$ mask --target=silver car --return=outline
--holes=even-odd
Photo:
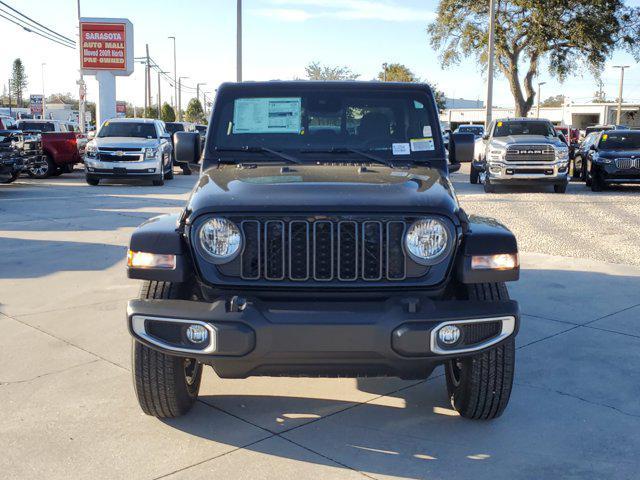
[[[91,185],[98,185],[101,179],[134,179],[151,180],[154,185],[163,185],[165,180],[173,179],[172,161],[172,147],[169,134],[165,130],[163,121],[148,119],[126,118],[105,121],[96,136],[87,144],[84,157],[86,178],[87,183]]]

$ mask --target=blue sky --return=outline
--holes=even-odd
[[[244,0],[244,78],[256,80],[285,79],[304,76],[304,66],[314,60],[333,65],[346,65],[366,79],[375,77],[383,61],[404,63],[421,77],[435,83],[450,97],[474,99],[484,97],[485,81],[474,61],[470,59],[453,68],[441,70],[436,52],[431,50],[425,28],[434,15],[437,1],[425,0]],[[135,55],[142,56],[147,42],[152,56],[165,70],[173,70],[171,34],[177,37],[179,75],[189,76],[185,83],[207,82],[206,90],[212,91],[221,82],[235,79],[235,0],[100,0],[82,0],[82,16],[129,18],[134,25]],[[30,80],[29,89],[32,94],[42,91],[41,63],[45,62],[45,92],[77,92],[77,52],[60,46],[23,31],[0,18],[0,30],[5,46],[0,51],[0,72],[7,78],[17,51],[25,63]],[[8,4],[64,35],[76,36],[76,0],[5,0]],[[543,88],[542,97],[563,93],[576,101],[590,100],[596,84],[587,72],[579,72],[562,84],[542,73],[539,80],[548,82]],[[618,73],[611,66],[620,62],[634,66],[626,73],[625,98],[640,100],[640,69],[629,55],[618,53],[606,66],[603,76],[607,95],[616,97]],[[139,64],[132,76],[119,78],[117,82],[118,98],[142,105],[144,91],[143,68]],[[494,96],[496,104],[510,106],[512,101],[506,82],[498,77]],[[97,83],[88,78],[88,99],[95,100],[97,96]],[[163,97],[168,100],[171,88],[163,82]],[[152,82],[154,95],[157,81],[154,74]],[[190,95],[183,93],[184,105]],[[640,4],[640,0],[627,3]]]

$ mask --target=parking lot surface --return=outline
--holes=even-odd
[[[0,187],[0,446],[1,478],[99,478],[378,479],[478,479],[515,478],[636,479],[640,468],[640,274],[640,189],[624,188],[594,195],[581,184],[572,184],[565,196],[528,188],[488,195],[477,185],[468,185],[466,167],[452,177],[462,205],[470,213],[495,217],[516,232],[522,253],[522,280],[509,286],[512,297],[520,302],[523,318],[519,336],[515,385],[509,406],[502,417],[489,423],[462,420],[449,405],[441,369],[425,381],[406,382],[395,379],[316,379],[260,378],[221,381],[207,368],[196,408],[184,418],[162,421],[143,415],[135,401],[130,372],[130,339],[125,326],[125,301],[137,295],[139,283],[125,278],[124,261],[129,235],[136,226],[151,216],[180,210],[196,178],[179,175],[162,187],[127,185],[86,186],[81,171],[44,181],[25,179]]]

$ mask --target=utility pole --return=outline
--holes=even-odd
[[[487,129],[492,120],[493,87],[494,67],[495,45],[494,37],[495,35],[495,23],[496,9],[495,0],[490,0],[489,13],[488,63],[487,66],[487,86],[485,112],[485,129]]]
[[[43,97],[42,102],[42,119],[46,119],[46,96],[45,91],[44,72],[44,68],[46,64],[44,61],[41,65],[42,88],[42,93]]]
[[[201,85],[205,85],[208,83],[206,82],[200,82],[202,83],[197,83],[196,87],[197,89],[197,100],[200,101],[199,95],[200,93],[200,87]]]
[[[382,65],[383,69],[383,82],[386,82],[387,80],[387,71],[388,65],[387,63],[383,63]]]
[[[144,86],[144,105],[143,118],[145,117],[148,111],[148,79],[147,75],[148,63],[145,63]]]
[[[165,74],[168,72],[164,71],[158,70],[158,114],[157,116],[159,120],[161,117],[160,113],[162,108],[161,103],[161,74]]]
[[[625,69],[630,67],[627,65],[622,66],[614,66],[614,68],[619,68],[620,70],[619,93],[618,98],[617,113],[617,117],[616,124],[619,125],[621,124],[621,119],[622,103],[623,93],[624,73]]]
[[[182,79],[186,79],[190,77],[187,76],[182,76],[178,77],[178,103],[177,116],[179,121],[182,121],[181,104],[181,83]]]
[[[547,83],[545,82],[538,82],[537,101],[537,118],[540,118],[540,107],[541,85],[543,85]]]
[[[237,82],[242,82],[242,0],[237,0]]]
[[[151,78],[151,69],[149,51],[149,47],[146,43],[146,80],[148,87],[147,94],[148,92],[148,96],[147,103],[150,110],[152,106]]]
[[[78,42],[78,50],[80,66],[80,77],[77,83],[79,87],[79,126],[81,133],[86,133],[85,112],[85,108],[86,86],[83,78],[81,61],[82,57],[83,40],[81,36],[80,19],[81,17],[80,0],[77,0],[78,33],[79,31]]]
[[[174,101],[173,106],[177,113],[178,108],[176,104],[178,100],[178,88],[177,71],[177,67],[176,44],[176,36],[169,36],[168,38],[173,40],[173,45],[174,67]]]

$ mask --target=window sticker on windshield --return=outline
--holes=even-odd
[[[502,127],[503,126],[503,122],[499,121],[497,124],[498,127]]]
[[[417,139],[410,139],[411,152],[412,151],[416,152],[421,151],[432,151],[435,149],[433,139],[431,138],[419,138]]]
[[[607,140],[608,136],[609,135],[605,134],[602,136],[602,140],[605,141]]]
[[[234,100],[233,134],[278,133],[294,133],[298,134],[301,130],[301,97],[295,98],[243,98]]]
[[[432,137],[432,131],[431,126],[423,126],[423,137]]]
[[[392,146],[392,151],[393,155],[410,155],[411,151],[409,143],[393,143]]]

